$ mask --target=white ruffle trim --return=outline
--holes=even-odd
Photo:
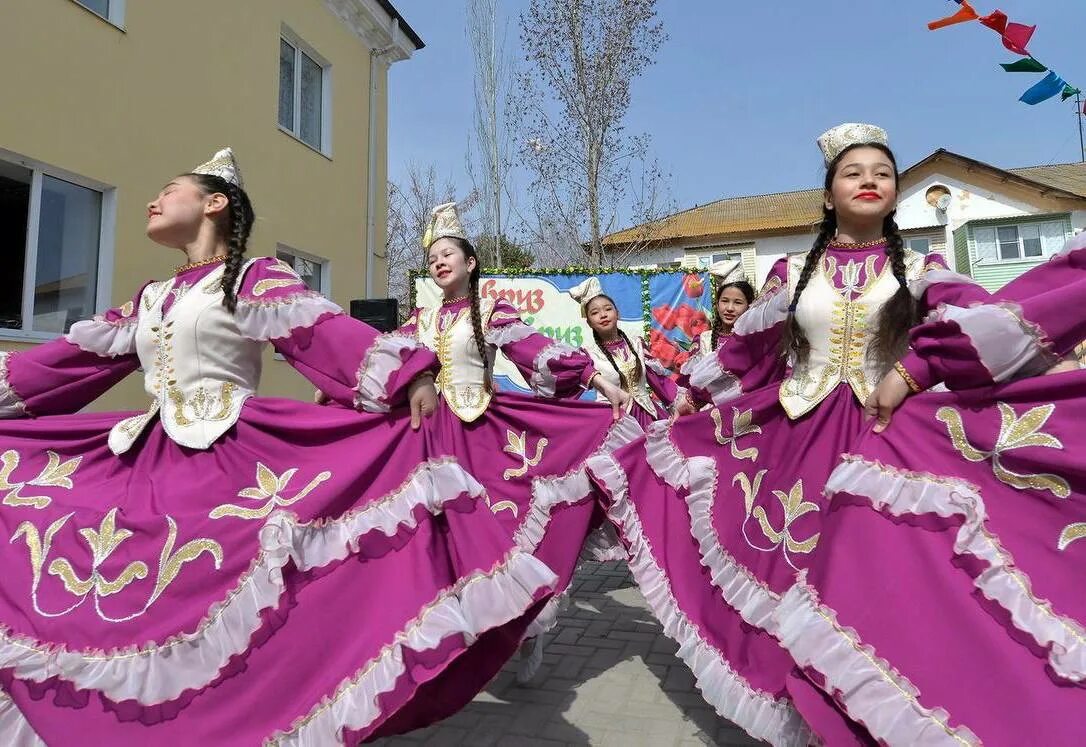
[[[956,536],[954,551],[960,555],[973,555],[989,566],[974,581],[974,585],[988,598],[1007,610],[1015,627],[1029,635],[1049,652],[1048,661],[1055,673],[1072,682],[1086,681],[1086,629],[1076,620],[1056,613],[1050,602],[1034,595],[1029,577],[1016,566],[1013,558],[996,536],[985,527],[986,508],[977,488],[964,482],[920,473],[899,471],[852,455],[844,455],[844,460],[832,473],[826,484],[827,496],[842,492],[868,499],[876,509],[887,511],[895,516],[933,514],[943,517],[962,517],[963,523]]]
[[[581,549],[579,560],[583,561],[602,562],[627,561],[630,557],[618,537],[613,525],[604,522],[602,525],[590,533]]]
[[[112,324],[99,316],[90,319],[75,322],[65,336],[66,340],[84,351],[93,353],[102,357],[115,357],[136,353],[136,339],[137,319],[133,316],[122,323]]]
[[[322,316],[343,314],[343,308],[313,290],[264,301],[242,297],[238,298],[235,319],[240,332],[246,338],[258,341],[265,341],[287,338],[297,329],[313,327]]]
[[[865,726],[873,737],[889,745],[980,745],[980,739],[965,726],[951,727],[949,714],[942,708],[929,709],[919,703],[919,693],[913,684],[878,656],[872,647],[862,643],[854,630],[840,627],[832,611],[820,604],[816,592],[805,581],[805,573],[801,572],[798,582],[784,595],[777,613],[780,641],[801,666],[814,668],[826,678],[826,688],[834,691],[850,716]]]
[[[1077,234],[1067,241],[1062,249],[1055,256],[1062,256],[1086,248],[1086,231]]]
[[[389,332],[378,336],[373,344],[364,355],[357,374],[355,408],[371,412],[387,412],[391,409],[388,400],[387,385],[392,374],[402,366],[404,352],[416,350],[420,345],[415,339],[396,332]]]
[[[788,316],[789,294],[783,286],[759,298],[736,320],[733,330],[734,335],[749,335],[767,331],[772,327],[786,320]]]
[[[587,475],[585,463],[581,464],[563,475],[533,478],[531,486],[532,496],[530,505],[514,536],[517,546],[529,552],[534,552],[542,540],[549,525],[552,513],[557,507],[577,503],[589,497],[593,490]],[[610,453],[641,436],[642,430],[635,419],[627,414],[611,425],[603,442],[593,455]]]
[[[432,515],[440,514],[447,502],[466,494],[481,499],[484,489],[452,459],[430,461],[419,466],[397,490],[337,519],[306,523],[283,511],[274,512],[260,530],[261,552],[225,600],[212,606],[194,632],[175,636],[163,643],[117,650],[73,650],[46,644],[4,630],[0,636],[0,668],[14,668],[16,678],[41,682],[56,676],[81,688],[99,691],[112,701],[134,700],[146,706],[171,701],[187,690],[204,687],[215,678],[230,658],[245,651],[254,632],[262,625],[261,611],[276,606],[284,588],[282,569],[290,560],[301,571],[323,566],[356,552],[367,534],[374,532],[390,537],[402,528],[416,529],[415,509],[424,508]]]
[[[929,317],[928,322],[953,322],[968,337],[980,360],[990,373],[993,381],[1000,383],[1016,377],[1039,374],[1058,361],[1050,350],[1042,330],[1024,318],[1020,307],[1012,302],[961,307],[943,304]]]
[[[941,283],[947,283],[973,285],[979,285],[975,279],[943,268],[926,271],[919,277],[908,282],[908,289],[913,296],[918,299],[933,285]]]
[[[698,357],[689,361],[688,370],[684,373],[689,377],[690,389],[696,392],[704,392],[708,394],[714,404],[720,405],[743,394],[739,380],[732,374],[724,369],[717,353],[713,352]]]
[[[432,650],[452,635],[462,635],[469,646],[482,633],[509,622],[525,613],[540,593],[553,587],[554,577],[544,565],[527,554],[515,550],[507,559],[489,572],[479,572],[460,580],[457,584],[443,591],[374,658],[341,684],[334,695],[324,698],[305,716],[297,720],[289,731],[272,735],[268,742],[291,747],[313,747],[344,744],[342,730],[364,730],[382,714],[377,700],[384,693],[391,691],[406,672],[404,650]]]
[[[38,736],[10,696],[5,692],[0,692],[0,741],[6,747],[46,747],[45,742]]]
[[[537,333],[533,328],[521,322],[515,322],[497,327],[490,327],[484,335],[485,342],[500,349],[506,345],[526,339]]]
[[[0,352],[0,418],[13,418],[24,417],[27,413],[25,403],[10,385],[8,377],[8,363],[11,352]]]
[[[697,626],[680,610],[664,573],[655,560],[635,509],[628,499],[628,485],[625,473],[611,454],[593,456],[589,461],[592,474],[612,495],[608,515],[619,528],[629,548],[631,572],[650,608],[662,625],[665,634],[679,644],[678,655],[690,669],[702,694],[721,716],[734,722],[754,737],[776,745],[808,745],[814,739],[811,731],[789,700],[775,698],[764,692],[753,689],[729,664],[722,654],[703,638]]]
[[[690,532],[698,545],[701,563],[709,572],[713,585],[718,588],[725,602],[734,609],[747,623],[775,635],[774,611],[779,603],[779,596],[774,592],[725,549],[713,524],[712,509],[716,496],[718,474],[714,461],[707,457],[685,458],[671,440],[667,424],[654,423],[646,440],[646,455],[649,466],[659,477],[678,491],[686,490],[686,501],[690,516]]]

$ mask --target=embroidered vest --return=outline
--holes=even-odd
[[[484,383],[484,364],[474,337],[470,307],[465,307],[442,320],[441,307],[421,310],[417,322],[417,340],[437,354],[441,365],[435,382],[438,390],[452,411],[464,422],[473,422],[485,412],[492,398]],[[487,328],[495,303],[492,299],[480,300],[480,312],[483,330]],[[495,351],[488,343],[485,347],[491,372],[493,370]]]
[[[633,352],[625,345],[615,349],[613,353],[615,363],[621,371],[627,382],[626,390],[631,396],[631,400],[655,418],[658,414],[658,409],[651,396],[645,373],[646,367],[641,339],[637,337],[631,337],[630,342],[633,347]],[[592,358],[595,368],[603,378],[616,386],[620,386],[620,377],[602,349],[592,341],[584,347]],[[636,377],[638,360],[640,360],[642,372],[640,378]]]
[[[900,287],[887,262],[877,276],[874,270],[878,257],[870,254],[863,263],[851,261],[839,268],[836,257],[824,257],[802,294],[796,313],[797,320],[806,335],[810,347],[806,362],[794,367],[780,386],[779,399],[787,414],[794,419],[806,414],[820,403],[841,383],[847,383],[861,403],[865,402],[885,371],[867,355],[878,328],[882,307]],[[906,278],[916,280],[923,272],[924,256],[906,249]],[[790,257],[788,265],[788,287],[791,294],[802,271],[806,254]],[[841,289],[834,283],[839,269],[843,278]]]
[[[240,334],[233,315],[223,304],[221,281],[223,271],[221,267],[191,285],[176,278],[149,284],[140,297],[141,308],[136,333],[136,348],[144,373],[145,390],[154,399],[147,412],[121,421],[112,428],[108,441],[110,449],[117,455],[129,450],[146,426],[157,414],[167,435],[178,444],[193,449],[205,449],[237,422],[244,401],[254,394],[260,379],[263,343],[245,338]],[[163,314],[163,303],[172,295],[176,297],[168,313]],[[239,273],[237,288],[252,263],[253,259]]]

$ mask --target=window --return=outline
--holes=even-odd
[[[973,234],[978,262],[1003,262],[1026,261],[1051,256],[1061,249],[1068,235],[1066,223],[1061,220],[1032,223],[974,227]]]
[[[91,316],[98,306],[100,264],[106,196],[102,191],[78,184],[43,171],[0,160],[0,241],[10,249],[10,266],[22,270],[0,276],[0,329],[9,330],[16,336],[31,337],[65,333],[74,322]]]
[[[924,255],[928,254],[931,249],[931,239],[924,237],[920,238],[912,238],[908,240],[908,246],[911,250]]]
[[[327,295],[329,291],[325,276],[328,270],[328,261],[309,256],[305,256],[293,249],[280,245],[276,253],[277,258],[289,265],[295,270],[310,290]]]
[[[120,27],[123,21],[125,0],[73,0],[78,4],[86,8],[100,17],[116,26]]]
[[[305,143],[327,155],[329,151],[329,65],[295,38],[284,36],[280,41],[279,74],[279,126]]]

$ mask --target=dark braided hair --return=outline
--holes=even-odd
[[[736,288],[743,294],[747,302],[748,306],[752,303],[755,297],[755,292],[753,286],[747,281],[743,280],[722,284],[718,287],[714,296],[713,311],[714,320],[711,330],[711,346],[712,350],[716,350],[720,338],[723,333],[723,320],[717,310],[718,305],[723,291],[729,288]]]
[[[490,365],[483,328],[483,321],[481,316],[479,292],[479,285],[481,270],[477,251],[469,241],[458,237],[445,237],[457,245],[467,259],[475,259],[475,267],[469,272],[468,289],[468,294],[470,301],[470,310],[474,339],[483,362],[484,370],[484,387],[489,394],[493,391],[491,376]]]
[[[623,389],[628,391],[633,382],[629,382],[618,366],[611,352],[603,342],[596,329],[592,328],[593,339],[619,376],[620,385]],[[643,373],[641,361],[636,352],[629,338],[623,330],[616,325],[617,333],[621,338],[635,360],[635,381],[639,381]],[[610,303],[617,310],[617,304],[608,296],[603,293],[589,300],[589,304],[596,299],[601,298]]]
[[[236,311],[236,284],[247,248],[247,243],[255,217],[251,201],[243,189],[219,176],[203,174],[185,174],[191,179],[207,194],[221,193],[227,198],[229,211],[223,231],[226,237],[228,252],[224,265],[222,284],[224,295],[223,304],[232,313]]]
[[[885,252],[892,271],[899,284],[898,291],[882,306],[879,325],[869,353],[884,369],[892,366],[906,350],[910,331],[917,321],[917,305],[907,285],[904,244],[895,220],[895,210],[884,218],[883,233],[886,239]],[[819,226],[819,232],[807,257],[793,293],[781,345],[781,356],[792,355],[797,364],[804,361],[809,351],[809,344],[795,316],[800,297],[821,260],[826,248],[837,232],[836,211],[823,205],[823,218]],[[838,168],[846,154],[858,147],[876,148],[889,158],[894,170],[895,188],[900,180],[896,159],[889,147],[876,143],[851,145],[841,152],[828,166],[824,186],[825,192],[829,193]]]

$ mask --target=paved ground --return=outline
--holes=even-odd
[[[736,726],[718,717],[698,693],[689,670],[674,655],[676,645],[663,636],[661,627],[649,612],[624,563],[586,563],[574,579],[572,603],[549,635],[542,668],[529,687],[514,682],[515,660],[464,710],[434,727],[408,735],[376,742],[384,747],[415,745],[484,745],[515,746],[599,745],[607,747],[661,747],[714,744],[730,747],[746,747],[757,744]]]

